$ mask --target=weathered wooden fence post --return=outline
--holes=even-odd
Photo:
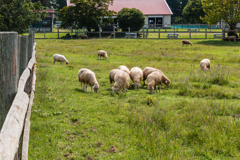
[[[28,61],[32,58],[33,44],[33,40],[34,42],[32,34],[34,33],[32,32],[30,32],[28,38]]]
[[[144,40],[144,35],[145,37],[144,32],[144,27],[142,28],[143,34],[143,38]]]
[[[58,40],[59,38],[59,27],[58,29]]]
[[[174,27],[174,40],[175,38],[175,25]]]
[[[45,38],[45,27],[44,29],[44,40]],[[31,32],[30,31],[30,33],[31,33]]]
[[[128,27],[128,38],[130,38],[130,27]]]
[[[1,129],[5,119],[11,105],[16,94],[17,90],[17,83],[16,70],[18,69],[16,65],[18,48],[18,33],[16,32],[0,32],[0,83],[0,127]]]
[[[99,38],[101,38],[101,28],[99,26]]]
[[[205,39],[207,39],[207,28],[205,28]]]
[[[160,26],[159,29],[158,27],[159,31],[158,37],[160,40]]]
[[[73,27],[71,25],[71,40],[73,37]]]
[[[189,31],[189,39],[191,39],[191,28]]]
[[[114,38],[115,40],[115,28],[113,24],[113,28]]]
[[[28,63],[28,36],[21,36],[20,39],[20,68],[19,66],[20,70],[20,74],[21,76],[26,67]]]

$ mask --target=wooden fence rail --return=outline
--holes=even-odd
[[[28,149],[30,126],[30,117],[31,109],[33,101],[35,88],[36,74],[35,76],[36,69],[35,62],[36,64],[35,48],[36,44],[34,41],[34,32],[27,36],[21,37],[23,36],[18,37],[16,32],[0,32],[0,57],[3,57],[2,55],[11,54],[1,59],[0,58],[0,62],[5,62],[2,64],[7,64],[7,60],[8,61],[12,60],[10,64],[12,65],[11,71],[16,70],[10,77],[10,81],[12,76],[13,86],[17,89],[12,93],[14,98],[15,97],[11,103],[9,111],[8,111],[6,106],[0,106],[0,110],[4,110],[6,111],[1,113],[1,117],[6,117],[2,126],[0,134],[0,159],[5,160],[18,160],[20,155],[23,160],[28,159]],[[5,78],[6,76],[7,69],[0,67],[0,75],[0,81],[3,86],[8,83],[8,79]],[[5,51],[9,51],[13,49],[5,46],[8,41],[11,47],[16,44],[16,48],[15,52],[11,53],[12,52],[5,53]],[[0,97],[5,97],[2,94],[8,94],[7,90],[2,90],[1,87]],[[17,69],[21,75],[20,79],[18,75],[15,74]],[[20,138],[23,133],[23,142],[20,142]],[[23,148],[19,149],[19,143],[22,143],[21,147]],[[4,98],[0,99],[1,100],[6,101]],[[22,153],[18,153],[19,150],[23,152]],[[20,70],[25,66],[23,71]],[[6,116],[3,114],[7,112]],[[17,77],[19,80],[16,82]],[[5,42],[2,40],[8,40]],[[20,63],[22,59],[23,63]],[[31,50],[28,49],[30,46]],[[11,37],[13,39],[10,41]]]

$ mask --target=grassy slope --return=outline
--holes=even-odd
[[[239,43],[232,43],[215,40],[192,40],[193,46],[181,46],[181,40],[157,40],[94,39],[90,40],[37,40],[37,51],[38,57],[36,90],[34,104],[32,111],[29,159],[86,159],[90,157],[96,159],[229,159],[238,159],[240,155],[240,139],[239,135],[240,127],[239,117],[240,109],[239,103],[240,95],[240,52]],[[143,69],[148,66],[160,68],[171,81],[169,90],[164,85],[161,93],[150,95],[144,86],[138,90],[129,89],[125,95],[112,95],[109,89],[109,82],[108,75],[111,70],[121,65],[125,65],[130,69],[137,66]],[[89,86],[87,94],[81,91],[77,76],[79,68],[88,68],[94,71],[101,87],[99,93],[91,93]],[[70,61],[68,66],[59,64],[53,65],[52,55],[57,53],[62,54]],[[199,61],[208,57],[211,61],[211,72],[201,72],[199,68]],[[109,58],[107,61],[97,59],[97,53],[99,49],[107,50]],[[113,144],[117,149],[116,153],[108,151]]]

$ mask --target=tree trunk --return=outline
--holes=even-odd
[[[230,24],[230,30],[235,30],[236,28],[236,24]]]

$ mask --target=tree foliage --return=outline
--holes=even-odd
[[[119,27],[123,29],[121,30],[128,30],[127,28],[129,27],[134,30],[137,31],[141,29],[144,25],[145,21],[145,17],[143,13],[139,10],[134,8],[123,8],[123,9],[119,11],[117,16],[117,20],[119,24]]]
[[[113,11],[108,11],[108,6],[113,3],[113,0],[70,0],[72,1],[70,2],[75,4],[75,6],[64,7],[64,8],[60,10],[60,18],[62,21],[62,27],[68,26],[72,26],[74,24],[78,27],[86,27],[91,32],[91,28],[98,29],[99,25],[101,27],[108,24],[114,20],[110,17],[117,12]],[[103,21],[102,20],[103,16],[109,17],[109,18]]]
[[[0,31],[16,31],[20,34],[22,34],[28,27],[31,23],[42,20],[41,18],[45,17],[48,14],[45,11],[39,12],[39,10],[42,10],[42,6],[40,2],[36,3],[33,3],[29,0],[4,0],[1,5],[0,8]]]
[[[206,14],[202,19],[204,21],[208,23],[209,24],[215,24],[223,20],[229,24],[230,25],[230,29],[233,30],[236,28],[236,24],[240,22],[240,0],[202,0],[203,9]]]
[[[195,24],[198,23],[202,23],[202,21],[200,17],[204,17],[205,13],[203,10],[203,9],[202,5],[201,0],[189,0],[187,4],[183,10],[183,15],[187,22]]]
[[[175,18],[180,19],[178,18],[182,16],[182,12],[188,1],[189,0],[166,0],[166,1],[170,8],[173,13],[172,18],[173,23],[175,20]]]
[[[48,9],[55,9],[59,7],[58,3],[57,5],[57,0],[32,0],[33,3],[40,2],[41,2],[42,6],[43,6]]]

